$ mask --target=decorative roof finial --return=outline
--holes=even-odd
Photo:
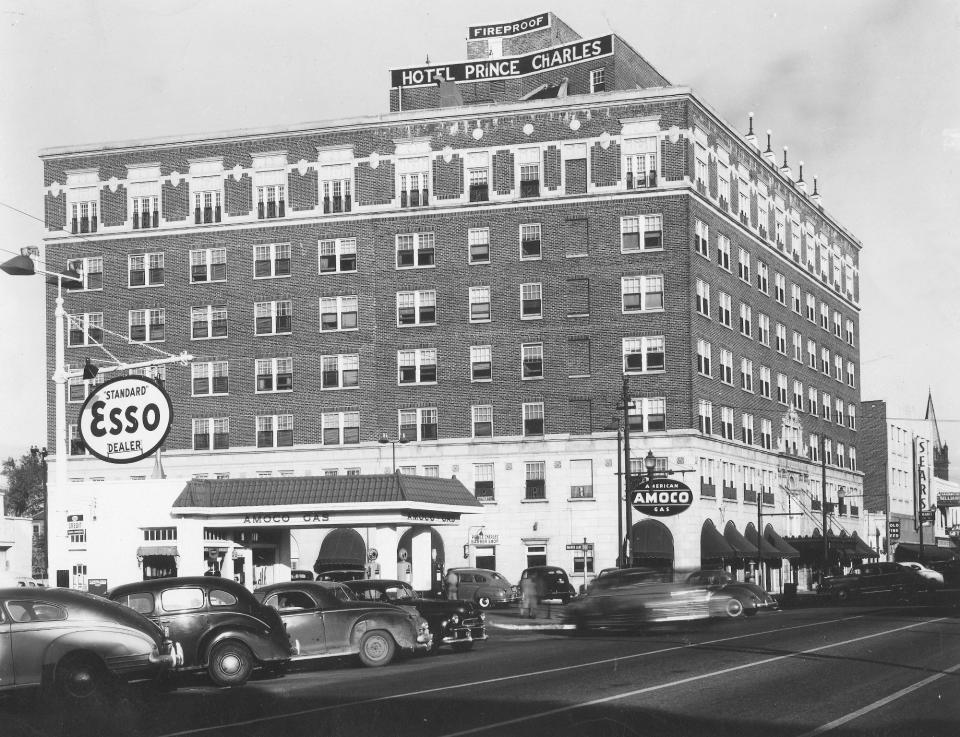
[[[813,191],[813,195],[816,196],[820,193],[818,193],[817,182],[817,178],[815,175],[813,178],[814,186]]]
[[[754,114],[755,113],[751,112],[747,115],[749,116],[749,129],[748,133],[749,137],[754,135],[753,126],[753,122]]]
[[[768,152],[772,153],[771,142],[771,138],[772,132],[769,128],[766,133],[767,133],[767,145],[766,152]]]
[[[788,150],[788,146],[785,145],[783,148],[783,167],[786,168],[788,167],[787,154]]]
[[[804,181],[803,176],[803,160],[799,161],[799,172],[798,183],[802,183]]]

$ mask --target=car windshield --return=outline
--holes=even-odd
[[[506,585],[509,585],[509,583],[505,577],[497,572],[492,572],[491,577],[493,580]]]

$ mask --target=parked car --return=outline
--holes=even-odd
[[[586,593],[569,604],[564,611],[564,620],[575,625],[578,632],[585,632],[594,628],[635,629],[671,623],[704,620],[711,616],[711,593],[702,587],[696,587],[672,582],[669,575],[652,569],[629,568],[598,577]]]
[[[960,587],[960,559],[951,559],[944,561],[931,562],[929,567],[943,575],[945,587],[953,588]]]
[[[56,696],[77,703],[94,703],[107,692],[112,682],[158,681],[167,670],[177,664],[181,655],[175,644],[165,637],[162,630],[146,617],[101,597],[64,588],[13,587],[0,589],[0,692],[41,687]]]
[[[901,598],[911,598],[919,591],[925,590],[931,587],[931,583],[920,576],[917,572],[893,562],[877,562],[866,564],[846,575],[826,577],[820,588],[820,593],[839,602],[844,602],[857,597],[884,595]]]
[[[943,587],[945,583],[945,579],[943,573],[932,569],[918,562],[900,562],[899,565],[912,570],[919,574],[920,576],[929,581],[937,587]]]
[[[739,581],[725,570],[695,570],[685,578],[689,585],[702,586],[713,592],[724,594],[724,597],[715,597],[714,608],[716,614],[736,617],[744,615],[752,616],[763,610],[775,610],[779,608],[777,601],[763,587],[751,582]]]
[[[520,577],[520,587],[523,581],[529,578],[534,581],[538,597],[542,600],[552,600],[557,599],[565,604],[577,595],[577,591],[570,582],[569,577],[564,569],[556,566],[535,566],[524,569]]]
[[[314,580],[314,575],[313,571],[302,569],[291,569],[291,580]]]
[[[294,645],[294,661],[357,654],[364,665],[374,667],[386,665],[400,652],[429,651],[433,644],[428,623],[418,613],[387,603],[354,600],[342,601],[324,582],[292,581],[265,586],[253,592],[257,599],[278,612]]]
[[[482,610],[498,605],[504,605],[519,599],[517,587],[510,584],[506,578],[494,570],[478,568],[453,568],[449,570],[456,573],[458,578],[457,598],[475,601]]]
[[[340,582],[364,579],[366,576],[365,570],[351,569],[344,569],[342,570],[334,570],[319,572],[314,580],[321,581],[327,581]]]
[[[486,639],[484,613],[475,602],[463,600],[452,600],[424,597],[408,583],[396,580],[366,580],[346,582],[342,585],[353,591],[361,601],[378,601],[414,607],[429,624],[435,652],[442,645],[450,645],[454,650],[461,651],[471,650],[475,641]]]
[[[182,646],[184,657],[182,671],[206,670],[211,681],[220,686],[239,686],[247,681],[255,669],[260,668],[273,675],[280,674],[291,657],[291,647],[281,619],[273,609],[264,606],[242,585],[229,579],[218,577],[190,577],[154,579],[119,586],[108,593],[109,598],[145,615],[170,632],[170,636]]]

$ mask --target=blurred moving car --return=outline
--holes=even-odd
[[[523,580],[532,579],[536,585],[537,594],[540,600],[559,600],[565,604],[577,595],[577,591],[571,583],[569,577],[564,569],[556,566],[544,566],[527,567],[520,575],[521,588]]]
[[[254,596],[265,605],[278,612],[294,645],[294,661],[357,654],[364,665],[374,667],[386,665],[400,652],[411,653],[420,650],[429,651],[433,644],[428,622],[417,613],[389,603],[340,599],[330,587],[322,582],[292,581],[265,586],[255,590]]]
[[[94,703],[108,692],[109,686],[116,681],[158,680],[167,670],[179,663],[180,653],[175,644],[166,638],[160,628],[144,616],[101,597],[65,588],[42,588],[15,587],[0,589],[0,691],[41,687],[56,696],[77,703]]]
[[[952,559],[944,561],[936,561],[930,563],[930,568],[940,573],[944,578],[944,585],[947,587],[960,587],[960,559]]]
[[[314,580],[321,581],[325,581],[342,582],[362,579],[366,577],[365,571],[357,569],[342,569],[340,570],[330,570],[317,573]]]
[[[442,645],[450,645],[455,651],[466,651],[472,649],[474,642],[486,639],[485,626],[485,614],[473,601],[430,598],[423,596],[408,583],[397,580],[375,580],[366,579],[342,584],[353,591],[361,601],[377,601],[414,607],[429,624],[433,640],[432,647],[434,652]]]
[[[504,605],[519,599],[517,587],[510,584],[508,580],[498,572],[488,569],[463,567],[449,569],[448,576],[450,571],[456,573],[458,578],[457,599],[475,601],[482,610],[498,605]]]
[[[724,594],[724,597],[715,597],[714,605],[715,613],[732,617],[756,615],[760,610],[775,610],[779,608],[777,601],[763,587],[751,582],[739,581],[725,570],[695,570],[685,578],[689,585],[706,587],[709,591]]]
[[[606,574],[595,579],[590,589],[581,597],[571,602],[564,611],[564,619],[582,632],[599,627],[617,629],[638,629],[660,624],[709,619],[711,615],[711,593],[704,588],[672,582],[669,575],[653,569],[629,568]]]
[[[309,570],[303,569],[291,569],[291,580],[314,580],[314,572]]]
[[[900,562],[899,565],[914,571],[923,578],[931,582],[937,587],[943,587],[945,584],[945,579],[943,573],[932,569],[918,562]]]
[[[108,597],[146,616],[170,632],[170,636],[182,646],[184,655],[183,670],[206,670],[211,681],[219,686],[239,686],[246,682],[257,667],[271,674],[280,674],[291,656],[291,647],[282,621],[274,610],[264,606],[242,585],[229,579],[213,576],[152,579],[118,586],[109,592]]]
[[[933,583],[919,575],[916,571],[893,562],[877,562],[866,564],[846,575],[826,577],[821,584],[820,593],[833,599],[838,602],[844,602],[857,597],[884,595],[896,597],[911,598],[918,592],[931,588]]]

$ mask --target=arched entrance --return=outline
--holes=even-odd
[[[442,538],[436,530],[428,526],[418,526],[407,530],[400,538],[397,548],[397,563],[398,579],[409,582],[416,590],[442,592],[445,566],[445,551]]]
[[[330,531],[323,539],[318,557],[313,569],[318,574],[326,571],[343,569],[350,570],[363,570],[366,562],[366,546],[362,537],[357,531],[351,528],[341,528]]]
[[[674,546],[673,537],[669,529],[661,522],[651,519],[645,519],[635,524],[631,532],[631,566],[640,566],[654,568],[665,573],[672,573],[674,564]]]

